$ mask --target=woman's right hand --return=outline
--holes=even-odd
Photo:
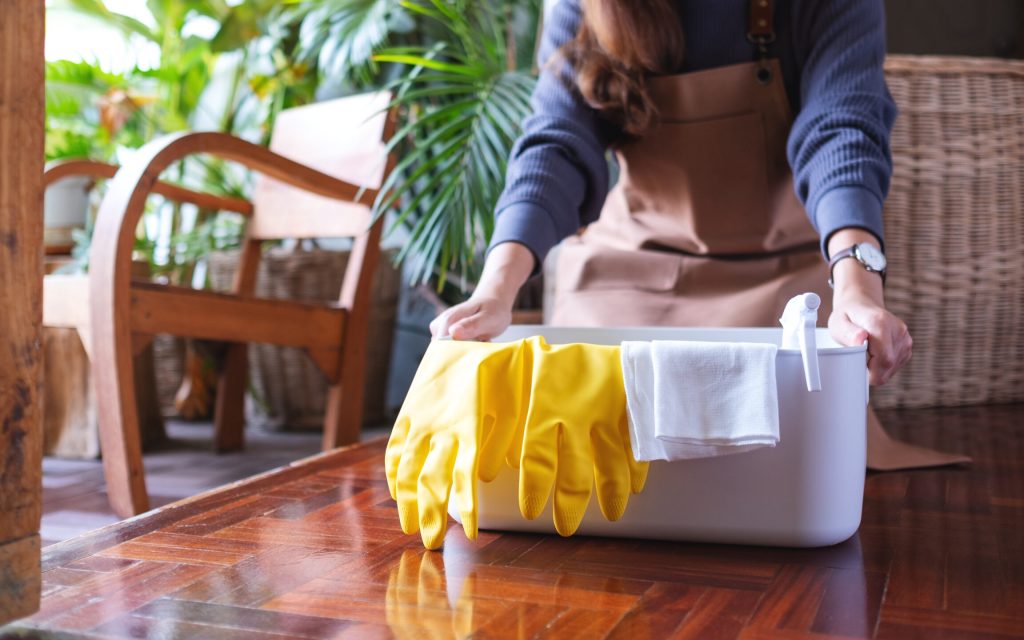
[[[441,313],[430,324],[431,335],[435,338],[449,336],[456,340],[470,340],[487,341],[504,332],[511,322],[512,303],[492,295],[475,295],[467,301],[454,306]]]
[[[524,245],[514,242],[504,242],[492,248],[488,254],[478,286],[469,300],[454,306],[441,313],[429,324],[432,337],[436,338],[449,336],[454,339],[488,341],[505,331],[511,322],[511,312],[519,289],[533,271],[536,261],[532,252]]]

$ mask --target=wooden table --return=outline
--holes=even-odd
[[[483,532],[474,544],[451,526],[443,553],[424,552],[417,537],[403,536],[383,478],[383,440],[325,454],[44,549],[42,611],[6,631],[41,629],[98,637],[223,638],[337,637],[441,637],[664,638],[999,638],[1024,636],[1024,405],[884,413],[883,418],[894,432],[914,441],[969,453],[977,460],[973,468],[872,474],[868,477],[863,523],[856,537],[840,545],[815,551]]]

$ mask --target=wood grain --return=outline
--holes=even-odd
[[[10,542],[0,543],[0,565],[3,569],[0,573],[0,621],[7,621],[22,617],[38,609],[40,600],[41,582],[38,560],[40,553],[40,542],[38,534],[30,534]]]
[[[154,634],[168,637],[595,638],[793,639],[886,638],[1024,638],[1024,540],[1020,535],[1024,497],[1024,404],[989,407],[884,413],[885,422],[901,439],[961,450],[975,458],[975,467],[871,474],[867,477],[863,524],[854,538],[824,549],[790,549],[487,532],[471,543],[452,522],[442,552],[423,551],[418,537],[402,535],[383,473],[384,440],[332,451],[44,550],[44,610],[11,629],[83,633],[102,638]]]
[[[361,426],[365,364],[366,319],[371,302],[370,285],[380,250],[381,219],[371,223],[368,212],[384,174],[394,164],[383,141],[395,122],[387,93],[371,93],[337,99],[281,113],[278,120],[287,125],[283,143],[275,136],[272,147],[281,146],[297,159],[222,133],[182,133],[167,135],[146,144],[115,174],[100,206],[90,251],[90,321],[93,349],[92,371],[97,394],[104,465],[113,511],[125,517],[143,512],[149,507],[138,429],[138,409],[134,402],[133,343],[144,344],[147,336],[162,333],[231,342],[262,342],[304,348],[332,384],[325,419],[324,449],[356,440]],[[161,173],[172,163],[195,154],[208,154],[239,163],[262,174],[245,240],[247,260],[238,274],[234,294],[218,294],[132,282],[128,271],[137,225]],[[339,306],[318,306],[285,300],[263,300],[250,297],[261,241],[270,229],[275,237],[322,237],[355,236]],[[242,348],[232,348],[219,385],[225,396],[217,408],[216,446],[223,451],[242,446],[242,400],[246,355]],[[324,134],[352,130],[355,147],[325,143]],[[378,175],[354,185],[345,179],[352,167],[364,173],[371,169]],[[333,112],[333,122],[351,124],[324,129],[317,124]],[[308,198],[332,206],[314,206]]]
[[[379,221],[355,239],[348,263],[361,265],[360,269],[347,268],[339,295],[339,302],[342,307],[351,310],[342,350],[350,356],[339,361],[338,378],[330,377],[333,384],[329,387],[324,423],[322,447],[324,451],[358,440],[362,419],[362,405],[366,380],[366,366],[368,325],[371,312],[372,288],[377,264],[380,258],[380,243],[383,219]],[[363,164],[359,171],[380,171],[376,175],[363,173],[360,177],[379,187],[396,165],[396,155],[378,150],[383,162]],[[379,141],[389,141],[393,136],[398,121],[394,109],[386,110],[385,102],[376,106],[381,120]],[[346,167],[353,163],[340,163]],[[380,94],[372,100],[380,100]]]
[[[42,171],[43,167],[43,43],[44,3],[0,0],[0,622],[36,610],[39,596],[38,540],[41,512],[42,403],[40,398],[43,253]]]
[[[175,286],[135,282],[132,287],[130,303],[131,322],[134,331],[147,334],[166,332],[179,336],[236,342],[271,342],[288,346],[319,348],[340,348],[347,314],[345,309],[298,302],[283,303],[275,300],[245,297]],[[196,316],[201,314],[203,322],[196,322]]]
[[[162,181],[156,181],[152,188],[152,192],[175,202],[193,204],[203,209],[235,212],[246,216],[252,215],[253,207],[251,203],[242,199],[200,192]],[[44,175],[44,185],[48,186],[63,179],[74,176],[85,176],[101,179],[112,179],[120,168],[116,165],[89,159],[73,159],[69,160],[58,160],[47,164]]]
[[[214,419],[215,427],[214,441],[216,451],[240,450],[244,445],[244,398],[249,379],[248,345],[244,343],[233,343],[228,348],[218,379]],[[251,297],[255,291],[262,248],[262,242],[247,235],[243,241],[242,248],[234,276],[232,292],[235,296]]]

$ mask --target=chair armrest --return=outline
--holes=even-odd
[[[85,176],[100,179],[109,179],[113,177],[118,169],[117,165],[87,158],[57,159],[46,163],[44,171],[44,186],[48,186],[63,179],[74,176]]]
[[[100,205],[90,248],[90,289],[93,326],[129,327],[131,260],[136,230],[143,213],[147,198],[154,191],[160,175],[170,164],[191,155],[203,153],[234,161],[282,182],[326,197],[370,204],[377,196],[377,189],[364,189],[291,160],[262,147],[227,134],[214,132],[182,132],[157,138],[140,148],[115,174]]]
[[[252,204],[244,199],[199,192],[158,180],[152,187],[152,192],[163,196],[171,201],[193,204],[201,208],[231,211],[248,216],[252,214]],[[100,179],[113,179],[119,169],[117,165],[90,159],[66,159],[48,162],[44,172],[44,187],[66,178],[74,176],[84,176]]]

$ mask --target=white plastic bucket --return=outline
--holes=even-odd
[[[779,349],[776,362],[780,420],[779,446],[719,457],[674,462],[652,461],[644,492],[631,497],[625,515],[615,523],[603,519],[594,494],[577,534],[589,535],[798,547],[813,547],[837,544],[852,536],[860,525],[865,475],[867,382],[866,373],[866,346],[844,347],[833,341],[825,329],[816,330],[822,391],[808,393],[799,349]],[[576,328],[522,325],[513,327],[497,339],[504,342],[541,334],[551,343],[618,344],[625,340],[690,340],[781,344],[781,329],[636,328],[632,329]],[[506,467],[492,483],[478,483],[479,525],[481,529],[554,533],[550,502],[542,515],[530,522],[518,512],[518,472]],[[448,512],[458,520],[458,508],[453,495]]]

